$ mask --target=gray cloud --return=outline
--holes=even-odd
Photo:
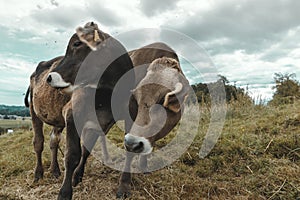
[[[120,25],[121,19],[118,14],[100,4],[101,3],[93,2],[85,7],[68,7],[64,6],[56,7],[53,9],[41,9],[35,10],[31,13],[31,17],[35,20],[40,23],[54,26],[57,28],[71,29],[75,29],[78,25],[82,25],[88,21],[95,20],[101,24],[112,27]]]
[[[142,28],[144,29],[137,29],[132,31],[124,32],[118,35],[114,35],[115,38],[122,42],[123,46],[124,44],[128,51],[129,50],[137,49],[141,47],[149,44],[155,42],[160,41],[160,35],[158,29],[146,28]]]
[[[87,6],[87,7],[85,10],[87,15],[90,15],[96,20],[104,25],[111,27],[121,25],[122,21],[122,19],[123,18],[119,17],[118,13],[117,13],[110,9],[104,6],[102,2],[102,4],[97,1],[94,1],[94,2]]]
[[[61,27],[65,29],[73,28],[75,31],[75,27],[78,26],[78,21],[81,21],[80,17],[78,13],[82,13],[84,11],[80,8],[62,7],[57,7],[53,9],[44,9],[36,10],[31,13],[31,17],[38,22],[42,24],[46,24],[49,26]]]
[[[272,46],[264,52],[260,58],[262,60],[270,62],[274,62],[281,58],[286,57],[290,57],[289,53],[293,50],[298,48],[299,47],[300,39],[299,34],[300,36],[300,26],[299,26],[296,28],[290,29],[288,34],[284,35],[283,35],[281,39],[277,41],[274,42],[273,46]]]
[[[164,12],[168,10],[171,10],[176,8],[176,3],[179,1],[177,0],[140,0],[140,7],[142,11],[146,16],[151,17],[155,15],[159,15],[159,14]]]
[[[268,0],[260,1],[259,0],[245,1],[231,0],[216,4],[212,10],[198,12],[194,16],[187,18],[181,22],[175,22],[177,29],[187,34],[197,40],[203,42],[220,38],[229,38],[230,42],[220,45],[217,49],[212,52],[215,54],[238,49],[244,49],[248,52],[255,52],[268,47],[272,44],[280,39],[287,31],[300,25],[299,21],[300,15],[298,9],[300,6],[300,1],[287,0],[277,1]],[[174,27],[174,21],[170,21],[165,25]],[[216,44],[212,46],[208,43],[207,46],[209,49],[212,47],[214,48]]]

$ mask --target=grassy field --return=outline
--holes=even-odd
[[[18,120],[2,119],[4,120],[0,120],[0,127],[6,129],[8,128],[13,129],[23,128],[27,128],[31,127],[31,120],[27,119],[23,120]]]
[[[294,104],[276,107],[245,105],[241,103],[229,104],[223,132],[214,148],[206,158],[200,160],[198,153],[209,125],[210,115],[209,109],[201,108],[201,118],[197,136],[187,151],[171,165],[147,175],[134,173],[132,183],[132,199],[251,199],[255,200],[260,199],[289,199],[300,199],[300,101]],[[43,159],[45,168],[45,178],[38,183],[33,183],[33,171],[35,164],[35,156],[32,145],[32,132],[26,131],[19,131],[14,134],[0,136],[0,199],[46,199],[56,199],[63,178],[56,179],[52,177],[47,170],[50,164],[50,149],[48,144],[49,136],[45,134],[47,143],[44,149]],[[88,161],[85,175],[82,183],[74,189],[74,199],[114,199],[120,173],[97,162],[94,157],[90,157]],[[122,135],[118,128],[114,127],[107,136],[117,144],[122,146]],[[172,132],[168,138],[162,140],[157,144],[158,148],[168,143],[172,136]],[[59,163],[63,166],[63,156],[59,152]],[[50,127],[45,127],[47,133]]]

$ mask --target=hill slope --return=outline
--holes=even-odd
[[[198,157],[198,153],[209,123],[209,109],[202,109],[201,122],[198,135],[186,153],[171,165],[148,175],[134,174],[132,184],[132,199],[296,199],[300,197],[300,101],[294,104],[277,107],[232,105],[228,107],[227,117],[222,134],[212,152],[203,160]],[[0,145],[1,149],[0,156],[0,186],[0,199],[55,199],[62,181],[62,176],[57,180],[51,177],[47,170],[50,164],[50,151],[48,143],[49,138],[47,134],[43,160],[45,165],[45,178],[37,184],[33,184],[33,170],[35,163],[35,156],[31,142],[32,138],[32,132],[19,132],[13,135],[5,135],[0,137]],[[114,199],[120,173],[97,162],[94,158],[90,157],[88,161],[86,172],[82,183],[74,189],[74,199]],[[107,136],[122,147],[122,134],[116,126]],[[159,142],[158,146],[163,146],[172,137],[171,133],[170,137]],[[62,153],[59,159],[62,167]],[[48,126],[45,131],[50,131]]]

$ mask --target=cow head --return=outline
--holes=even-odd
[[[180,119],[183,106],[183,104],[188,94],[189,88],[189,83],[182,73],[179,64],[175,59],[164,57],[155,60],[151,63],[144,78],[132,92],[133,94],[133,98],[138,107],[136,119],[129,133],[126,133],[124,143],[126,150],[135,153],[147,154],[151,153],[155,141],[167,135],[175,126]]]
[[[71,89],[73,85],[78,71],[81,64],[90,52],[97,50],[97,45],[99,45],[102,41],[106,39],[107,35],[98,29],[98,25],[92,22],[88,22],[84,27],[80,27],[76,29],[76,33],[70,38],[64,59],[60,62],[55,64],[56,65],[49,74],[47,78],[47,82],[54,88],[63,88],[66,92]]]

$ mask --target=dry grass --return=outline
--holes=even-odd
[[[300,199],[300,191],[300,102],[290,105],[275,107],[245,105],[241,102],[229,105],[226,119],[222,134],[212,152],[205,159],[200,159],[198,155],[200,148],[208,127],[210,118],[209,109],[201,108],[201,118],[197,136],[187,151],[171,165],[147,175],[139,174],[134,174],[132,182],[132,199],[267,199]],[[33,133],[21,131],[11,135],[0,136],[0,145],[1,149],[0,156],[0,199],[56,199],[59,188],[63,178],[55,179],[46,170],[44,179],[37,184],[33,184],[33,170],[35,163],[35,156],[31,142]],[[88,161],[85,175],[82,183],[74,189],[74,199],[114,199],[120,173],[97,162],[94,157],[90,157]],[[120,129],[114,127],[109,134],[109,139],[121,146],[122,141]],[[44,158],[45,170],[50,165],[50,152],[49,145],[45,143]],[[174,133],[167,138],[160,141],[157,146],[160,147],[168,143],[170,139],[174,137]],[[62,166],[62,155],[59,153],[59,160]],[[49,138],[46,136],[47,143]]]
[[[15,129],[13,130],[20,129],[29,130],[30,127],[31,129],[31,120],[27,119],[23,120],[18,120],[20,119],[15,120],[5,119],[1,119],[0,122],[0,129]],[[0,133],[1,135],[1,131]]]

